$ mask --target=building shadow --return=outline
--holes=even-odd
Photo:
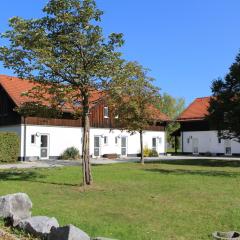
[[[193,170],[175,169],[170,169],[172,170],[166,169],[144,169],[145,171],[162,174],[168,175],[172,174],[173,175],[191,175],[208,176],[226,177],[233,177],[231,178],[239,177],[240,175],[240,173],[236,172],[217,171],[211,171]]]
[[[150,161],[146,161],[145,164],[158,164],[160,163],[172,165],[178,165],[193,166],[197,166],[216,167],[240,167],[240,160],[224,160],[206,159],[199,159],[195,158],[197,159],[176,160],[168,160]]]

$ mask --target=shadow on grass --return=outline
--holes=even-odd
[[[148,164],[157,164],[162,163],[172,165],[181,165],[196,166],[200,166],[219,167],[240,167],[240,161],[232,160],[223,160],[205,159],[199,159],[195,158],[197,159],[178,160],[163,160],[150,162],[150,161],[145,163]]]
[[[196,171],[192,170],[176,169],[171,170],[163,169],[145,169],[145,171],[153,172],[163,174],[184,175],[191,175],[208,176],[212,176],[229,177],[239,177],[240,175],[240,173],[236,172],[232,172],[216,171],[200,171],[202,170]]]
[[[53,182],[46,180],[44,182],[44,178],[46,178],[46,175],[41,174],[33,171],[2,171],[4,172],[0,172],[0,181],[24,181],[37,183],[48,184],[63,186],[78,186],[78,184],[65,183],[61,182]]]

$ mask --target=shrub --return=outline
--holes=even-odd
[[[16,133],[4,132],[0,132],[0,162],[10,163],[12,162],[16,162],[18,159],[20,151],[20,141],[19,137]]]
[[[149,157],[151,150],[152,149],[149,149],[146,145],[143,150],[144,154],[144,157]]]
[[[70,147],[66,149],[61,156],[61,159],[66,160],[75,160],[80,159],[80,154],[78,149],[74,147]]]
[[[159,156],[156,150],[151,150],[149,156],[150,157],[158,157]]]
[[[149,149],[146,145],[144,148],[144,157],[158,157],[159,156],[156,150]]]

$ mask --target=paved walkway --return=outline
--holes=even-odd
[[[69,160],[39,160],[37,161],[26,162],[22,162],[11,164],[0,164],[0,169],[20,169],[39,168],[52,168],[56,167],[73,166],[77,166],[81,165],[81,161]],[[218,160],[222,160],[226,161],[229,160],[236,161],[240,161],[240,157],[214,157],[194,156],[160,156],[162,157],[154,158],[145,158],[145,162],[167,161],[186,160],[207,159]],[[120,163],[135,162],[139,162],[139,158],[125,158],[123,159],[110,160],[108,159],[91,159],[91,163],[94,165],[102,165]]]

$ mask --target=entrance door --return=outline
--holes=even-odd
[[[199,154],[198,143],[198,139],[197,138],[193,138],[192,140],[193,154],[198,155]]]
[[[123,137],[125,136],[121,137],[121,156],[127,156],[127,137]]]
[[[94,157],[100,157],[100,136],[94,136]]]
[[[49,135],[45,134],[43,134],[39,137],[41,138],[40,141],[41,139],[40,148],[40,159],[48,159],[49,157]]]
[[[157,151],[157,138],[153,137],[155,138],[152,138],[152,149],[153,151]]]
[[[231,146],[231,140],[225,140],[224,144],[225,148],[225,155],[232,155]]]

